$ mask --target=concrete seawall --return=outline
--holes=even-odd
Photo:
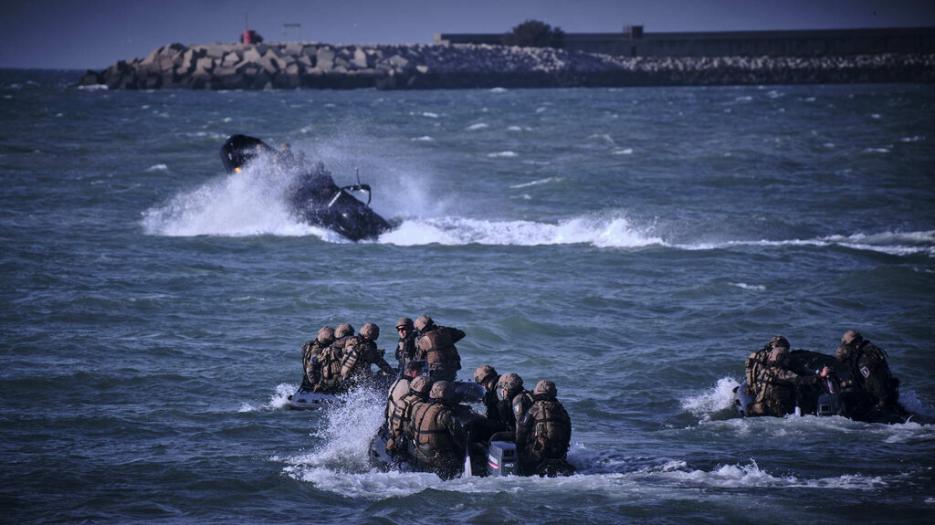
[[[176,43],[156,49],[145,58],[121,61],[100,72],[88,71],[79,82],[83,85],[103,84],[112,89],[276,89],[315,88],[348,89],[358,88],[405,89],[511,87],[648,86],[887,82],[935,83],[935,54],[887,54],[829,57],[626,57],[544,48],[526,48],[475,44],[339,46],[320,43],[183,45]]]

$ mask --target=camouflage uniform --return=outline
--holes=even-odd
[[[813,385],[817,383],[817,376],[803,377],[786,368],[788,360],[788,348],[778,347],[771,350],[767,364],[759,368],[755,378],[754,395],[754,401],[749,410],[749,416],[774,416],[781,417],[787,414],[793,413],[797,403],[798,389],[806,385]]]
[[[541,380],[533,391],[532,404],[519,421],[516,432],[516,442],[519,452],[521,473],[528,474],[536,473],[554,475],[558,473],[568,473],[573,469],[567,462],[567,453],[570,445],[571,431],[571,420],[561,403],[556,399],[554,382]]]
[[[364,334],[367,325],[361,329],[361,335],[348,338],[345,344],[343,360],[341,366],[341,380],[346,383],[352,383],[361,379],[369,379],[371,375],[371,365],[376,364],[386,375],[392,375],[396,372],[385,360],[382,353],[377,347],[375,341]]]
[[[430,317],[423,315],[416,320],[415,327],[420,333],[416,340],[417,354],[417,359],[426,361],[432,380],[438,380],[455,381],[457,371],[461,369],[460,356],[454,344],[465,337],[465,333],[459,329],[435,325]]]
[[[443,479],[455,478],[461,471],[467,445],[466,434],[454,414],[453,389],[448,381],[439,381],[433,385],[429,402],[418,402],[413,405],[412,419],[414,431],[412,453],[413,458],[425,468],[435,472]],[[445,389],[451,390],[451,396],[440,397],[439,392]]]
[[[858,419],[866,419],[880,412],[901,411],[898,406],[899,390],[898,392],[899,380],[891,375],[885,352],[869,341],[863,339],[857,332],[849,331],[842,337],[842,343],[836,351],[836,357],[844,366],[845,370],[840,384],[846,416]]]

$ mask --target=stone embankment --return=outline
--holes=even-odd
[[[550,49],[466,44],[444,45],[406,45],[340,46],[317,43],[261,44],[257,45],[223,44],[186,46],[176,43],[156,49],[145,58],[121,61],[100,72],[88,71],[79,82],[83,85],[102,84],[115,89],[157,89],[161,88],[228,89],[358,88],[405,89],[503,87],[541,87],[766,84],[885,82],[935,83],[935,55],[882,54],[839,57],[765,57],[673,58],[625,57]]]

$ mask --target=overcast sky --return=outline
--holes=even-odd
[[[614,32],[629,24],[643,24],[646,32],[792,29],[909,26],[935,26],[935,0],[723,0],[717,1],[685,0],[626,1],[622,0],[275,0],[88,0],[84,1],[22,0],[0,0],[0,32],[5,40],[0,49],[0,68],[34,68],[101,69],[120,59],[141,58],[157,47],[172,42],[187,44],[236,41],[248,16],[250,26],[270,41],[316,41],[332,43],[430,43],[437,32],[505,32],[525,19],[538,19],[571,32]],[[285,24],[300,24],[300,28],[283,28]]]

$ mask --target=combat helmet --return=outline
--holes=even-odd
[[[555,399],[557,393],[557,389],[553,381],[547,380],[539,380],[535,386],[533,391],[533,395],[538,398],[547,399]]]
[[[773,336],[770,341],[769,346],[774,349],[780,347],[787,349],[790,349],[791,347],[788,339],[781,335]]]
[[[336,339],[340,339],[346,336],[354,335],[354,330],[353,326],[348,323],[342,323],[337,326],[335,330],[334,336]]]
[[[426,314],[422,314],[415,320],[414,325],[415,329],[419,331],[419,332],[423,332],[434,327],[434,321],[430,316]]]
[[[498,375],[495,369],[490,365],[485,364],[477,368],[473,375],[474,382],[478,384],[482,384],[492,377],[497,377]]]
[[[447,381],[443,380],[434,383],[431,388],[429,395],[429,399],[432,400],[441,401],[446,404],[451,404],[455,402],[455,390],[453,384]]]
[[[498,399],[503,400],[507,400],[517,393],[523,388],[523,380],[517,373],[508,373],[510,374],[501,375],[496,386]]]
[[[317,334],[316,338],[319,343],[325,345],[332,343],[334,340],[335,329],[329,326],[325,326],[320,328]]]
[[[430,379],[424,375],[419,375],[411,380],[409,388],[410,392],[418,395],[424,399],[432,386]]]
[[[848,330],[841,336],[841,344],[847,346],[855,346],[860,344],[863,340],[862,335],[858,332],[854,330]]]
[[[405,328],[410,331],[414,328],[413,319],[406,317],[402,317],[397,320],[395,327],[398,331],[401,328]]]
[[[359,334],[363,337],[371,341],[375,341],[379,338],[380,331],[379,327],[373,323],[367,323],[360,329]]]

